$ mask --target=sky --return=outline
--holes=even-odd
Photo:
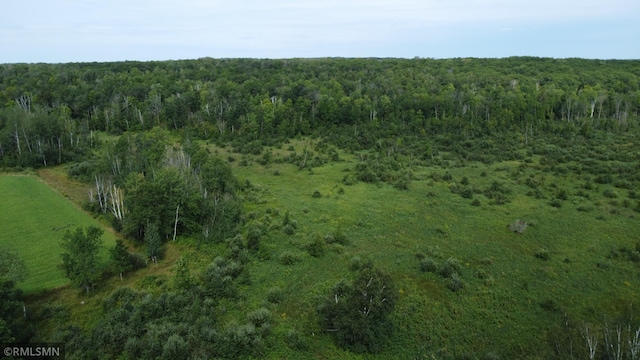
[[[0,63],[51,63],[136,60],[141,61],[211,58],[291,58],[346,57],[444,58],[463,57],[499,58],[513,56],[531,56],[560,58],[577,57],[595,59],[640,59],[640,0],[330,0],[305,1],[301,0],[65,0],[0,0]]]

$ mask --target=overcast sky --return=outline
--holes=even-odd
[[[640,59],[640,0],[321,0],[310,1],[294,0],[172,0],[0,0],[0,63],[29,62],[76,62],[101,61],[191,59],[203,57],[226,58],[246,57],[255,58],[328,57],[424,57],[439,58],[462,57],[503,57],[524,55],[563,58],[570,57],[609,59]]]

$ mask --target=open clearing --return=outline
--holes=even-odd
[[[70,201],[51,189],[37,178],[30,176],[15,176],[5,175],[0,177],[0,215],[0,247],[8,247],[14,249],[25,262],[29,271],[29,277],[19,285],[27,294],[62,286],[68,283],[62,271],[58,268],[61,252],[59,244],[66,230],[70,230],[77,226],[101,225],[94,219],[80,210]],[[105,230],[103,258],[106,258],[106,248],[115,245],[115,235]]]

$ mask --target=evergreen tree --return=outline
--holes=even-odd
[[[130,259],[130,255],[127,249],[122,240],[117,239],[116,245],[110,251],[111,260],[113,265],[115,269],[120,275],[121,281],[124,273],[131,270],[133,266]]]

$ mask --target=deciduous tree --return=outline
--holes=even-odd
[[[67,231],[64,236],[61,245],[63,250],[61,267],[74,286],[81,287],[87,291],[91,290],[92,286],[101,278],[101,269],[99,265],[98,256],[102,243],[103,230],[95,226],[90,226],[85,229],[81,227],[76,228],[75,231]]]

